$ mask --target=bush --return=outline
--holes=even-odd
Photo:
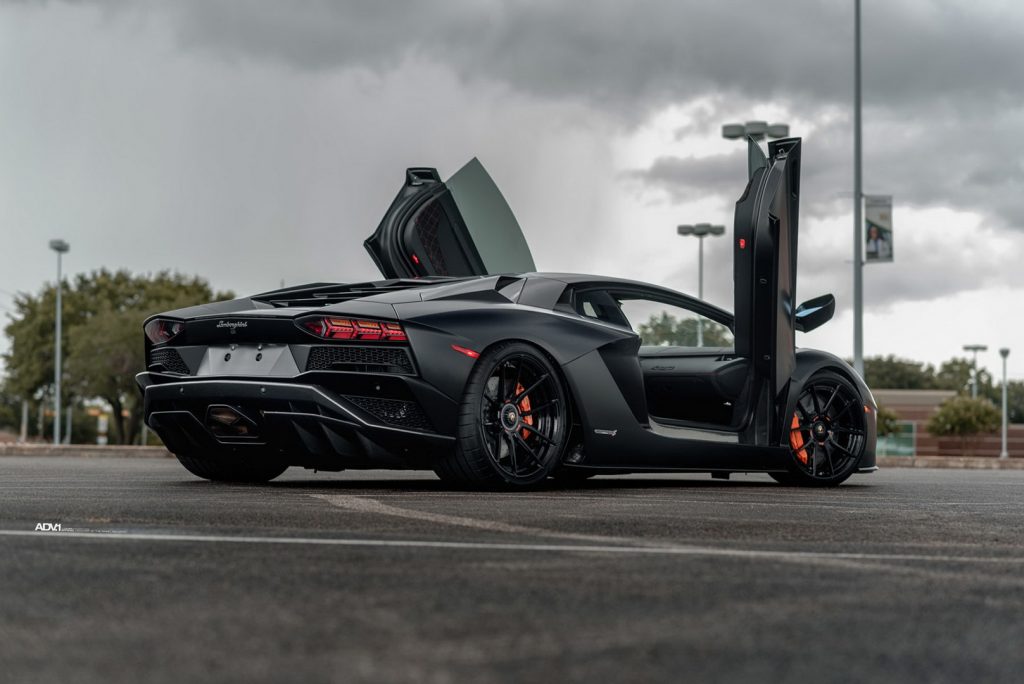
[[[896,412],[883,406],[879,406],[876,413],[877,423],[877,434],[880,436],[890,436],[899,432],[899,422],[901,420]]]
[[[935,437],[958,437],[961,444],[961,451],[967,455],[972,455],[974,444],[979,434],[995,432],[1001,423],[1001,413],[988,399],[975,399],[958,396],[945,401],[927,423],[927,431]]]

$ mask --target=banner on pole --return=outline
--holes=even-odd
[[[865,195],[865,263],[882,262],[893,262],[893,241],[892,196]]]

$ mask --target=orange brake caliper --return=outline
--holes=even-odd
[[[517,406],[521,412],[529,412],[531,407],[529,397],[524,396]],[[533,415],[522,416],[522,422],[533,427]],[[517,395],[525,389],[521,383],[517,383],[515,391]],[[521,435],[525,440],[529,435],[529,430],[523,429]]]
[[[791,425],[790,442],[792,448],[796,456],[800,462],[806,465],[808,461],[808,455],[805,447],[805,443],[802,431],[798,429],[800,426],[800,421],[797,413],[794,413]]]

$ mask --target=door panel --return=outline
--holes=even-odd
[[[724,352],[708,353],[706,349],[697,354],[692,348],[647,348],[641,348],[640,357],[648,408],[651,416],[656,419],[722,426],[738,425],[741,420],[742,396],[748,377],[749,361]],[[650,354],[651,349],[656,349],[658,353]]]
[[[444,183],[434,168],[411,168],[407,170],[405,183],[372,236],[363,244],[385,277],[392,278],[431,276],[464,276],[530,272],[536,270],[529,248],[511,209],[483,166],[475,157]]]
[[[771,142],[765,165],[753,167],[748,186],[736,206],[734,256],[736,353],[751,360],[763,394],[757,404],[758,424],[754,440],[759,443],[777,441],[780,435],[779,416],[776,409],[784,395],[795,367],[795,312],[800,160],[800,140],[796,138]]]

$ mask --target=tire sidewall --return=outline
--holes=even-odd
[[[866,448],[866,437],[859,453],[849,464],[846,469],[835,475],[826,478],[809,476],[799,465],[788,440],[789,430],[789,422],[792,417],[792,413],[788,413],[785,419],[783,434],[787,436],[784,446],[790,451],[789,471],[781,477],[772,477],[783,484],[793,484],[805,486],[827,487],[839,485],[856,472],[863,458]],[[855,384],[841,373],[829,370],[819,370],[812,374],[800,389],[797,399],[811,386],[825,381],[842,383],[863,403],[863,398]],[[865,420],[865,431],[867,426]]]
[[[560,370],[556,364],[544,351],[527,342],[514,341],[498,344],[488,349],[481,355],[473,369],[467,382],[460,411],[464,419],[472,410],[473,421],[459,420],[456,451],[461,458],[486,462],[488,479],[506,486],[528,487],[543,482],[557,469],[565,452],[570,425],[569,393]],[[517,356],[526,356],[543,368],[554,380],[559,400],[559,413],[556,440],[560,445],[556,453],[551,456],[542,470],[528,476],[514,477],[494,463],[484,442],[480,418],[482,401],[487,382],[499,364]]]

